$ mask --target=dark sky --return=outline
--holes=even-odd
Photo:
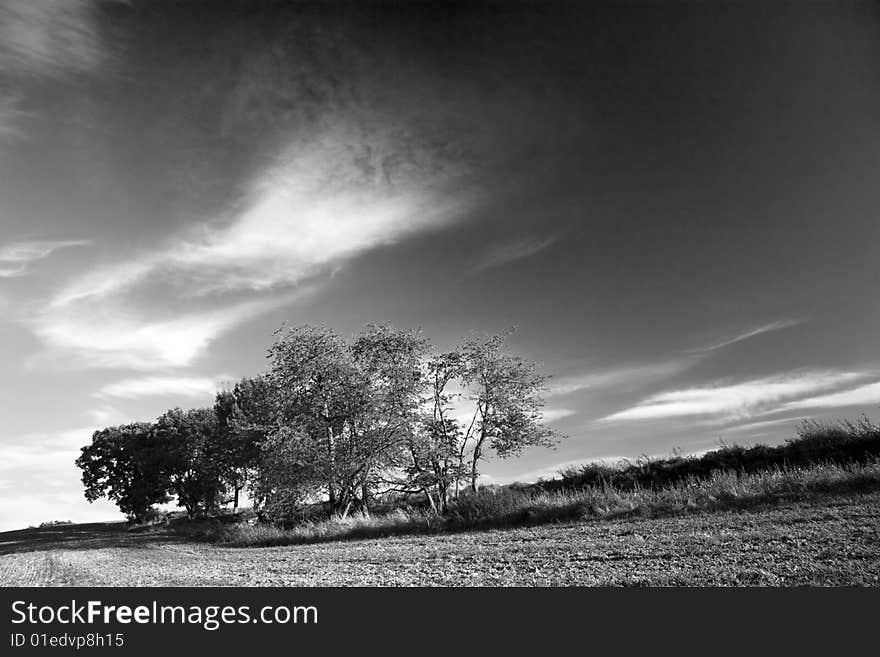
[[[0,526],[113,515],[111,505],[86,505],[72,460],[96,427],[155,416],[170,406],[208,405],[218,384],[261,371],[272,331],[282,322],[326,324],[346,334],[376,320],[423,329],[443,348],[470,330],[495,331],[518,325],[512,345],[554,375],[546,419],[570,437],[558,448],[488,465],[488,480],[532,479],[584,460],[704,450],[726,442],[777,442],[790,436],[799,418],[873,415],[880,401],[878,219],[880,156],[880,13],[875,4],[803,3],[438,4],[43,0],[0,0],[0,357],[3,365]]]

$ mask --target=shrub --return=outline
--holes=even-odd
[[[268,546],[381,537],[397,535],[483,529],[632,516],[650,517],[706,510],[740,509],[786,501],[810,500],[816,496],[880,490],[880,458],[861,464],[824,463],[807,466],[776,467],[755,473],[730,470],[717,470],[707,477],[690,476],[675,483],[659,487],[644,487],[636,484],[626,490],[609,484],[553,492],[537,490],[526,491],[511,487],[463,496],[452,503],[445,516],[424,509],[402,507],[385,514],[308,522],[290,529],[264,524],[251,525],[242,523],[222,528],[217,524],[213,533],[202,533],[201,537],[240,547]]]
[[[567,469],[561,473],[561,478],[519,487],[524,490],[535,488],[548,491],[576,489],[608,483],[624,490],[631,490],[638,486],[653,487],[663,486],[694,477],[708,477],[719,470],[733,470],[750,473],[777,467],[823,463],[864,463],[880,457],[880,427],[864,416],[855,422],[844,420],[837,423],[826,423],[810,420],[802,422],[797,431],[797,436],[776,447],[759,444],[751,447],[726,445],[697,457],[675,457],[652,460],[644,457],[634,464],[624,461],[618,467],[596,463],[589,463]]]
[[[480,528],[502,527],[630,515],[647,516],[703,510],[744,507],[786,500],[809,499],[817,495],[880,490],[880,428],[865,417],[856,422],[844,421],[832,424],[808,421],[801,424],[796,437],[779,446],[725,446],[696,458],[677,455],[666,459],[641,458],[634,463],[626,461],[616,466],[592,462],[565,470],[560,479],[505,486],[488,486],[476,492],[466,491],[451,502],[443,516],[429,508],[421,498],[404,495],[391,496],[373,507],[373,515],[356,515],[343,519],[326,517],[327,507],[321,503],[298,508],[296,515],[286,516],[284,524],[244,524],[233,517],[225,527],[218,522],[181,528],[192,537],[224,541],[232,545],[272,545]]]

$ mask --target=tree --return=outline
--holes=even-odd
[[[223,477],[224,458],[222,452],[222,444],[218,439],[218,422],[213,408],[186,410],[175,408],[160,416],[155,424],[154,433],[167,451],[167,471],[171,490],[176,495],[179,505],[185,507],[189,516],[205,515],[217,509],[220,496],[225,492]]]
[[[449,386],[462,376],[462,360],[459,352],[448,352],[428,359],[425,367],[429,394],[425,401],[429,409],[423,411],[420,422],[408,441],[410,461],[404,471],[407,489],[422,492],[434,511],[446,512],[451,487],[462,477],[463,471],[457,457],[463,436],[461,425],[451,414],[454,410],[453,401],[459,396],[448,391]],[[431,491],[436,492],[436,501]]]
[[[363,400],[362,383],[348,353],[344,341],[334,332],[326,328],[305,327],[284,328],[276,333],[276,340],[270,349],[271,368],[268,376],[275,393],[278,404],[278,422],[284,428],[283,438],[302,437],[309,442],[302,445],[299,451],[309,456],[301,461],[313,468],[308,478],[323,481],[331,512],[336,514],[347,507],[352,491],[348,474],[351,469],[347,457],[352,450],[350,435],[351,420],[357,413],[356,406]]]
[[[167,502],[170,482],[167,473],[167,454],[164,443],[157,438],[150,423],[134,423],[95,431],[90,445],[83,447],[75,464],[83,471],[82,478],[85,488],[85,497],[90,503],[104,496],[116,503],[119,508],[130,520],[141,522],[148,517],[154,505]]]
[[[356,338],[349,349],[364,383],[365,402],[353,428],[360,462],[357,473],[361,487],[361,507],[367,511],[371,488],[387,481],[389,472],[398,469],[406,460],[406,450],[422,419],[423,394],[428,383],[422,366],[428,355],[429,343],[418,331],[401,330],[390,326],[369,324]]]
[[[264,377],[242,378],[231,390],[218,392],[215,400],[214,411],[217,421],[217,455],[220,460],[223,481],[232,492],[233,510],[238,508],[241,491],[247,486],[254,487],[261,451],[260,447],[274,426],[274,402],[270,385]]]
[[[467,457],[469,464],[470,487],[475,493],[478,483],[480,462],[484,459],[487,447],[503,458],[517,455],[527,446],[541,446],[552,447],[559,438],[554,431],[542,425],[543,394],[547,377],[539,373],[537,365],[507,352],[505,348],[505,334],[490,336],[473,336],[465,340],[459,350],[461,361],[461,380],[469,391],[468,398],[474,405],[473,415],[460,446],[459,463],[462,468]]]
[[[167,411],[154,424],[140,423],[99,430],[78,460],[89,501],[107,495],[132,519],[144,519],[154,504],[167,502],[172,493],[191,516],[206,515],[231,502],[237,509],[241,491],[247,486],[255,509],[279,521],[298,515],[304,504],[325,500],[329,513],[343,517],[358,507],[367,514],[372,500],[385,493],[423,494],[434,510],[445,512],[453,490],[456,495],[463,480],[476,492],[480,467],[489,451],[504,459],[532,446],[552,446],[558,437],[541,423],[545,378],[534,363],[507,352],[504,335],[471,337],[454,350],[431,356],[429,342],[417,331],[400,330],[387,325],[368,325],[348,342],[330,329],[305,326],[280,329],[269,351],[270,369],[265,375],[240,380],[232,389],[218,393],[212,408]],[[462,402],[470,402],[469,421],[461,422]]]
[[[277,446],[282,440],[284,453],[295,460],[297,472],[308,481],[322,481],[331,513],[344,516],[356,505],[367,511],[372,488],[387,478],[388,470],[400,466],[403,449],[417,419],[423,381],[420,366],[427,352],[427,342],[416,332],[398,330],[391,327],[370,325],[349,344],[334,332],[326,328],[296,327],[282,330],[270,350],[271,368],[268,377],[275,392],[280,427],[285,430],[270,443]]]
[[[262,444],[258,472],[252,484],[253,496],[262,502],[258,511],[261,518],[271,520],[282,524],[297,519],[307,503],[318,499],[327,489],[325,465],[321,462],[324,456],[307,433],[292,427],[281,427],[270,434]]]

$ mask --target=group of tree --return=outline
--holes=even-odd
[[[464,489],[477,490],[481,465],[490,453],[506,459],[531,446],[552,446],[559,437],[541,422],[546,378],[534,363],[508,352],[505,335],[467,337],[453,350],[436,353],[420,332],[370,325],[348,341],[327,327],[282,327],[269,351],[269,371],[219,392],[212,408],[167,411],[153,423],[136,423],[97,430],[78,459],[88,501],[107,496],[133,520],[144,520],[155,506],[175,500],[192,516],[210,515],[226,504],[237,508],[244,490],[256,510],[269,519],[285,520],[320,501],[329,513],[343,517],[356,510],[367,513],[374,502],[386,495],[417,494],[439,513]]]

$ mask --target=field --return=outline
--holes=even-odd
[[[350,540],[259,548],[231,547],[189,540],[160,525],[130,532],[123,524],[69,525],[0,533],[0,586],[360,586],[642,585],[880,585],[880,492],[871,492],[737,510],[707,511],[661,518],[599,519],[505,529]]]

